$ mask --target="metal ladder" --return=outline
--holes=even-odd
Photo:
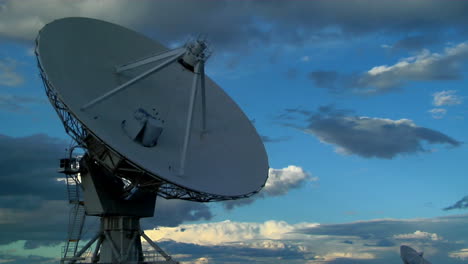
[[[62,171],[66,176],[67,191],[69,202],[72,206],[69,217],[68,238],[62,251],[62,256],[61,263],[74,263],[82,258],[74,258],[78,250],[78,246],[81,236],[85,220],[85,209],[83,200],[81,198],[81,187],[79,182],[78,177],[79,172],[73,166],[75,161],[68,160],[68,162],[64,162],[65,164]]]

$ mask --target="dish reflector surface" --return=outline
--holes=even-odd
[[[409,246],[404,245],[400,247],[400,252],[402,260],[403,258],[404,263],[411,264],[431,264],[431,263],[423,258],[422,255]]]
[[[136,76],[155,65],[151,64],[116,74],[116,67],[149,55],[163,52],[169,50],[162,45],[138,33],[120,26],[99,20],[84,18],[65,18],[53,22],[45,26],[39,33],[36,50],[39,62],[52,89],[65,106],[67,111],[76,118],[87,131],[104,143],[108,147],[155,178],[164,180],[177,186],[198,192],[229,197],[246,195],[259,191],[266,181],[269,167],[266,153],[262,141],[249,120],[231,98],[218,86],[210,78],[206,77],[206,132],[202,131],[202,119],[201,92],[197,92],[186,162],[183,174],[179,173],[180,159],[185,132],[190,93],[194,73],[176,62],[107,99],[85,110],[79,109],[84,105]],[[141,110],[152,117],[153,128],[146,128],[149,141],[145,146],[134,139],[142,128],[137,119]],[[159,128],[156,124],[162,124],[162,133]]]

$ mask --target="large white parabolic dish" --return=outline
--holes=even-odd
[[[267,178],[269,166],[264,146],[253,125],[236,104],[223,90],[210,79],[206,77],[206,133],[202,133],[202,124],[201,94],[197,93],[184,173],[179,173],[180,160],[186,125],[186,119],[189,106],[190,91],[194,73],[177,62],[134,84],[129,88],[85,110],[79,109],[84,105],[134,77],[153,65],[148,65],[117,74],[115,67],[149,55],[166,51],[164,46],[136,32],[114,24],[89,18],[65,18],[53,22],[45,26],[39,33],[36,51],[40,66],[50,87],[69,113],[81,123],[85,130],[101,141],[109,148],[157,179],[161,179],[178,187],[202,193],[232,198],[252,194],[261,189]],[[131,119],[140,108],[164,121],[163,131],[155,147],[145,147],[133,141],[122,128],[122,121]]]

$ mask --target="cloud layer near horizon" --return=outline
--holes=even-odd
[[[383,264],[400,262],[399,247],[402,244],[410,245],[420,251],[424,251],[426,258],[435,263],[463,263],[465,251],[468,246],[466,239],[467,232],[461,230],[468,221],[468,215],[433,218],[400,220],[396,219],[381,219],[340,224],[323,225],[316,223],[305,223],[291,224],[281,221],[268,221],[261,223],[235,222],[230,221],[202,224],[186,224],[173,228],[162,228],[145,232],[172,254],[182,254],[178,260],[183,260],[189,263],[205,258],[205,263],[285,263],[330,264],[334,263],[372,263]]]
[[[306,222],[293,224],[282,221],[269,220],[261,223],[228,221],[198,224],[183,224],[177,227],[164,227],[144,231],[176,260],[184,264],[228,264],[241,263],[264,264],[281,264],[286,262],[290,264],[377,264],[400,263],[399,248],[402,244],[408,245],[420,252],[424,251],[424,257],[433,263],[456,264],[461,264],[465,262],[468,256],[468,243],[466,239],[468,232],[464,227],[468,224],[468,215],[458,215],[445,217],[414,219],[379,219],[338,224],[324,224]],[[25,261],[24,254],[38,251],[26,250],[21,253],[9,252],[4,251],[5,247],[0,246],[0,257],[13,260],[11,263],[21,263]],[[54,259],[33,257],[28,263],[53,263]],[[48,249],[43,246],[42,250]]]

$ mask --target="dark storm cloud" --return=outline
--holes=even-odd
[[[394,242],[388,239],[381,239],[372,244],[364,244],[364,246],[373,247],[392,247],[396,245]]]
[[[38,201],[36,207],[32,209],[0,208],[0,232],[2,235],[0,238],[0,244],[5,244],[19,240],[32,240],[36,242],[27,244],[28,248],[40,246],[44,240],[47,245],[51,244],[50,240],[55,240],[57,244],[62,241],[66,236],[69,208],[66,201],[43,201]]]
[[[57,181],[58,177],[64,176],[56,172],[59,164],[59,159],[65,157],[67,145],[64,140],[53,138],[43,134],[24,137],[11,137],[4,135],[0,135],[0,184],[0,240],[0,244],[4,244],[19,240],[27,240],[25,247],[30,248],[62,242],[66,235],[70,208],[67,201],[66,187],[63,181]],[[181,201],[169,201],[162,199],[158,199],[155,219],[144,221],[150,229],[158,225],[174,226],[186,221],[209,220],[212,216],[209,207],[205,204],[194,203]]]
[[[401,50],[410,50],[415,51],[420,50],[437,41],[437,37],[429,35],[417,35],[415,36],[409,36],[405,38],[399,40],[393,44],[390,48],[390,49],[394,51]]]
[[[31,196],[38,197],[38,199],[53,200],[62,200],[66,198],[63,183],[55,180],[62,175],[57,173],[60,158],[63,158],[66,154],[65,150],[67,145],[64,140],[53,138],[43,134],[37,134],[32,136],[22,137],[11,137],[0,134],[0,167],[2,168],[0,180],[0,203],[5,199],[12,199],[17,196],[21,196],[28,200],[32,200]]]
[[[23,249],[33,249],[37,248],[41,246],[54,246],[60,243],[56,240],[45,240],[37,241],[33,240],[30,240],[26,241],[23,247],[25,248]]]
[[[466,196],[462,198],[462,199],[458,201],[454,204],[443,209],[443,210],[447,210],[460,209],[464,209],[468,208],[468,196]]]
[[[307,117],[304,124],[300,125],[286,124],[284,125],[294,127],[315,136],[321,141],[336,146],[336,151],[343,154],[354,154],[362,157],[369,158],[373,157],[387,159],[391,159],[400,154],[411,154],[429,151],[424,147],[424,143],[431,144],[444,144],[454,147],[460,146],[462,143],[440,132],[427,128],[417,126],[413,121],[406,119],[395,120],[380,118],[363,117],[352,115],[350,111],[334,109],[333,107],[327,106],[320,107],[316,113],[309,113],[302,111],[297,111],[301,114]]]
[[[50,264],[54,263],[54,264],[58,262],[58,259],[49,258],[35,255],[24,256],[20,256],[8,254],[0,254],[0,260],[4,262],[2,263],[15,264],[22,264],[26,263],[31,264]]]
[[[438,29],[450,27],[456,30],[463,30],[468,24],[468,4],[464,1],[449,1],[433,0],[425,1],[411,0],[381,1],[365,0],[329,1],[325,0],[313,1],[192,1],[183,0],[139,1],[137,5],[132,1],[94,1],[90,0],[74,1],[48,0],[47,4],[55,8],[43,8],[45,1],[19,1],[8,0],[0,2],[0,37],[27,40],[33,39],[41,26],[57,18],[71,16],[89,16],[119,23],[143,31],[153,36],[167,41],[184,40],[188,34],[200,34],[207,35],[217,47],[255,47],[277,43],[291,43],[295,45],[302,45],[309,41],[322,41],[327,38],[346,37],[378,32],[391,33],[422,31],[437,31]]]
[[[154,7],[150,9],[157,12],[149,22],[161,34],[172,40],[188,33],[199,32],[213,37],[215,43],[228,45],[241,44],[243,40],[249,40],[250,45],[266,44],[270,42],[287,42],[301,45],[308,41],[325,39],[327,35],[350,36],[378,32],[409,32],[419,30],[434,30],[448,26],[462,29],[468,22],[466,15],[468,4],[461,2],[427,1],[386,1],[382,2],[350,0],[352,1],[301,1],[297,2],[283,1],[207,1],[175,1],[154,3]],[[173,16],[175,9],[180,12],[178,16]],[[183,9],[177,8],[184,5]],[[178,23],[173,22],[178,19]]]
[[[57,173],[59,159],[65,155],[66,143],[62,139],[52,138],[43,134],[24,137],[11,137],[0,134],[0,166],[2,170],[0,174],[0,231],[2,235],[0,240],[2,244],[18,240],[61,240],[66,229],[69,209],[65,201],[66,197],[65,185],[56,179],[62,176]]]

